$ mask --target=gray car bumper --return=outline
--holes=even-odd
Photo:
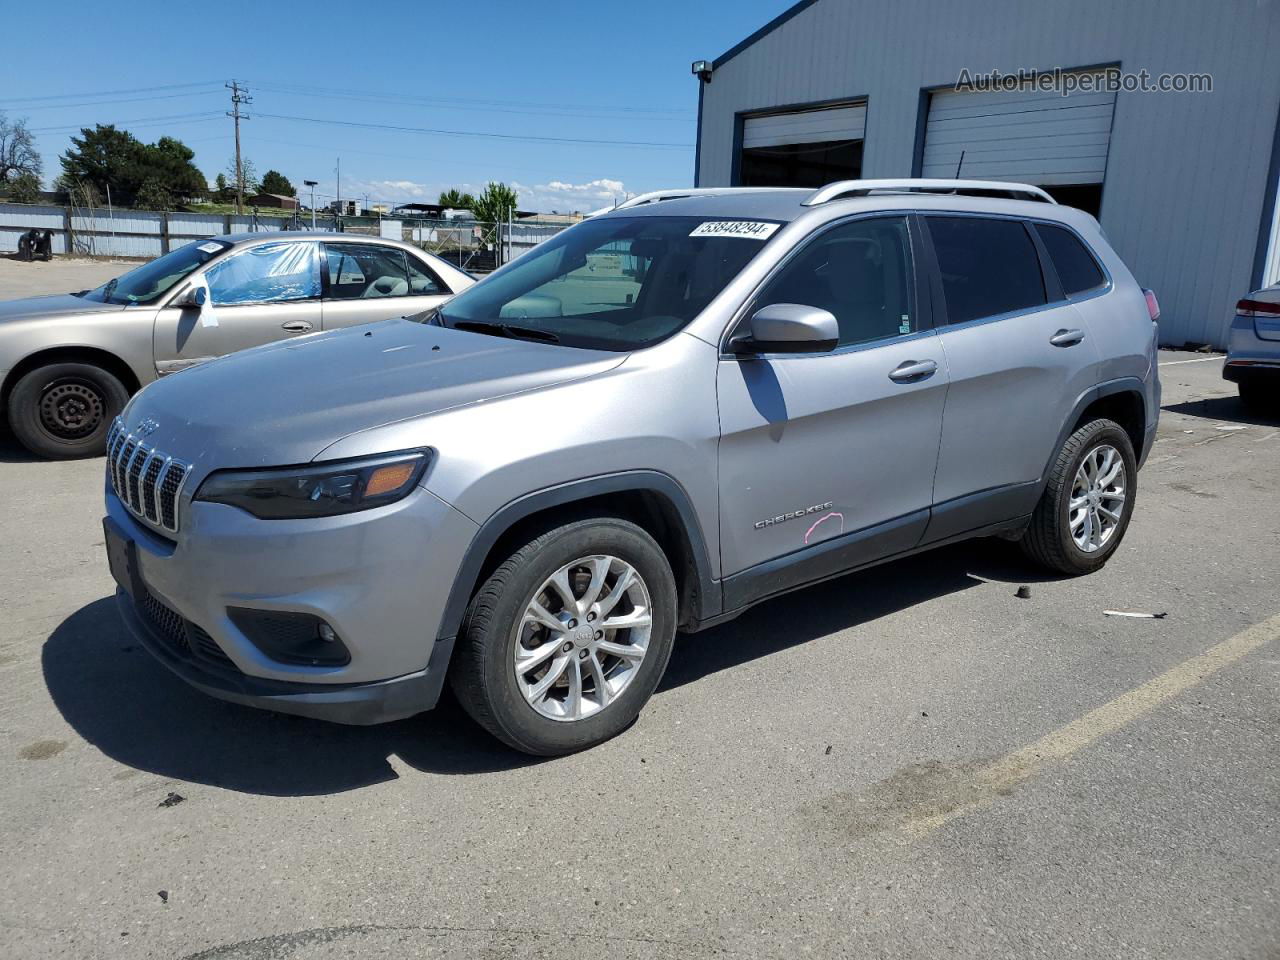
[[[345,724],[368,725],[404,718],[433,708],[439,699],[454,640],[436,640],[427,668],[408,675],[375,682],[348,684],[310,684],[249,677],[232,667],[209,665],[174,644],[151,624],[132,599],[122,588],[116,592],[117,607],[125,624],[134,638],[163,664],[189,684],[210,696],[239,704]]]

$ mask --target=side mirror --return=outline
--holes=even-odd
[[[729,341],[729,348],[734,354],[781,353],[819,353],[832,351],[838,345],[839,333],[837,320],[831,312],[820,308],[798,304],[782,303],[761,307]]]
[[[178,296],[174,301],[174,305],[180,307],[203,307],[206,302],[206,289],[202,286],[193,286]]]

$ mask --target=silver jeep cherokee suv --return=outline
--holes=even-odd
[[[151,653],[198,689],[235,702],[349,723],[389,721],[433,707],[446,679],[476,721],[515,749],[548,756],[588,747],[631,724],[663,675],[676,634],[723,622],[765,598],[892,558],[973,536],[1005,535],[1047,568],[1074,575],[1099,569],[1120,544],[1134,507],[1136,473],[1153,440],[1159,406],[1154,309],[1090,216],[1019,184],[913,180],[840,182],[819,190],[697,190],[643,196],[567,230],[431,312],[257,347],[149,385],[125,409],[108,438],[105,537],[123,619]]]

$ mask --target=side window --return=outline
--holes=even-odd
[[[1094,257],[1076,235],[1067,229],[1038,222],[1035,227],[1048,252],[1066,295],[1071,296],[1099,288],[1105,284],[1105,276]]]
[[[407,256],[410,295],[415,296],[447,295],[450,291],[445,286],[442,281],[414,256]]]
[[[210,267],[205,276],[213,305],[224,305],[296,301],[319,298],[321,289],[319,257],[316,242],[293,242],[269,243],[248,249]]]
[[[831,311],[838,321],[840,345],[864,343],[915,332],[919,327],[915,309],[910,238],[906,219],[901,216],[858,220],[830,229],[806,245],[764,288],[752,309],[779,303],[798,303]]]
[[[927,221],[941,276],[949,323],[954,324],[1026,309],[1047,303],[1037,250],[1023,223],[1016,220],[929,216]]]
[[[409,295],[410,286],[405,254],[402,250],[371,244],[341,244],[325,243],[329,276],[328,298],[333,300],[396,297]]]

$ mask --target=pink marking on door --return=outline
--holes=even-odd
[[[838,512],[830,512],[819,519],[809,528],[804,537],[804,542],[807,546],[811,537],[821,524],[833,518],[839,518],[839,530],[836,535],[843,533],[844,518],[842,513]]]

